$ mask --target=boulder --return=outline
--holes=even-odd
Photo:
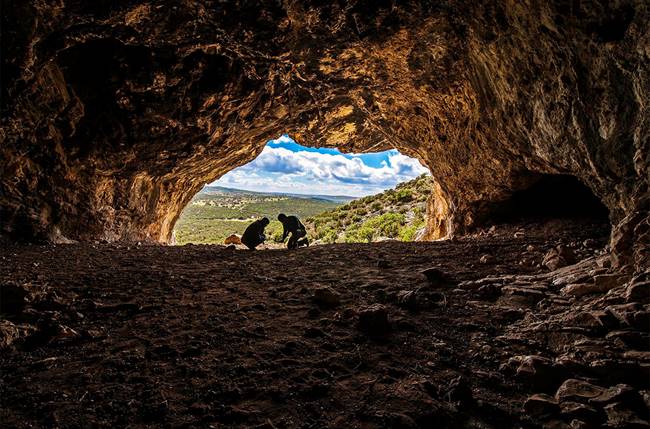
[[[535,394],[529,397],[528,397],[523,406],[524,411],[531,417],[541,418],[550,416],[559,413],[560,408],[557,400],[554,398],[546,394]]]
[[[388,311],[385,306],[380,304],[375,304],[359,309],[358,314],[358,326],[361,331],[370,335],[386,335],[391,329]]]
[[[594,284],[598,291],[603,293],[615,288],[623,285],[629,280],[629,276],[617,274],[604,274],[600,275],[596,275],[593,280],[594,280]]]
[[[638,302],[644,304],[650,304],[650,281],[640,281],[638,282],[630,282],[626,288],[624,296],[627,302]]]
[[[584,403],[603,394],[606,390],[605,388],[592,384],[582,380],[574,379],[568,379],[559,387],[555,395],[555,397],[558,401],[563,402],[571,401]]]

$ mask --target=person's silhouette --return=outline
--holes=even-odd
[[[287,244],[287,249],[294,249],[301,246],[309,246],[309,241],[306,237],[306,231],[305,227],[296,216],[288,216],[282,213],[278,215],[278,220],[283,224],[283,230],[282,243],[290,233],[291,235]]]
[[[269,223],[269,219],[265,217],[255,221],[248,226],[244,232],[241,238],[241,242],[245,245],[251,250],[255,250],[258,245],[264,242],[266,238],[264,234],[264,229]]]

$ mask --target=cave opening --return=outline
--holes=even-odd
[[[609,210],[594,193],[591,189],[574,176],[558,174],[539,174],[532,177],[529,181],[529,185],[515,192],[506,200],[501,202],[492,212],[491,219],[496,223],[509,223],[531,221],[542,221],[552,219],[569,219],[609,225]]]
[[[255,220],[266,216],[271,222],[266,228],[267,243],[264,248],[273,248],[281,245],[282,225],[277,219],[279,213],[296,216],[304,223],[311,244],[323,244],[379,241],[385,239],[412,241],[423,234],[426,222],[427,201],[431,191],[431,180],[428,170],[417,159],[406,156],[395,149],[364,153],[344,153],[335,148],[301,146],[286,134],[269,141],[255,159],[229,171],[216,180],[206,184],[186,205],[174,227],[172,243],[179,245],[188,244],[227,244],[241,235],[247,226]]]

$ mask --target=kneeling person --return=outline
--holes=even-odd
[[[241,242],[245,245],[251,250],[255,250],[257,246],[265,241],[264,229],[269,223],[269,219],[266,217],[255,221],[248,226],[244,232],[241,238]]]
[[[296,216],[287,216],[282,213],[278,215],[278,220],[283,224],[283,230],[282,243],[290,233],[291,235],[287,245],[287,249],[294,249],[301,246],[309,246],[309,241],[306,237],[306,231],[305,227]]]

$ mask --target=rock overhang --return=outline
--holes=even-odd
[[[196,191],[205,183],[254,158],[268,140],[290,130],[299,143],[359,152],[394,147],[421,160],[432,172],[435,182],[429,209],[429,238],[439,238],[466,231],[482,216],[481,209],[529,185],[528,174],[569,174],[585,182],[609,209],[614,227],[613,247],[643,263],[633,246],[648,238],[641,226],[648,222],[648,56],[648,7],[638,2],[595,2],[567,7],[560,1],[525,6],[502,1],[489,4],[410,2],[399,5],[388,2],[262,2],[253,6],[247,2],[209,3],[178,1],[173,4],[135,1],[120,5],[66,1],[55,7],[30,1],[4,15],[3,36],[14,35],[3,57],[2,156],[4,160],[0,201],[3,234],[16,238],[64,236],[75,240],[168,240],[178,214]]]

